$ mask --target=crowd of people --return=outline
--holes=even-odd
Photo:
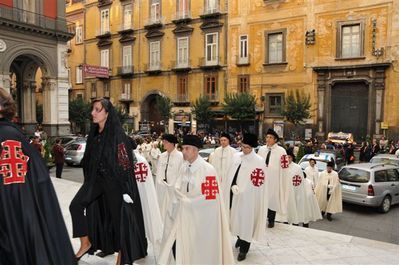
[[[77,252],[73,252],[56,196],[36,138],[30,143],[10,120],[15,113],[15,104],[12,99],[4,90],[0,88],[0,177],[0,236],[8,241],[0,244],[0,257],[6,257],[6,264],[76,264],[86,254],[96,254],[101,257],[117,253],[116,264],[129,264],[147,256],[148,240],[152,245],[159,264],[234,264],[233,247],[238,249],[238,262],[246,259],[252,242],[263,237],[268,229],[273,229],[277,222],[308,227],[310,223],[322,219],[324,215],[331,222],[333,214],[342,212],[342,199],[340,183],[332,162],[327,163],[327,169],[319,173],[316,160],[311,159],[305,171],[295,162],[298,151],[295,146],[284,148],[279,135],[270,128],[262,140],[257,135],[248,133],[232,135],[221,132],[216,136],[187,134],[179,138],[172,134],[164,134],[154,139],[131,139],[123,130],[114,107],[108,98],[100,98],[92,101],[92,122],[83,159],[84,182],[70,204],[70,211],[72,219],[73,237],[80,239],[80,247]],[[62,148],[58,140],[54,144],[53,151],[57,164],[56,176],[61,177],[63,161]],[[204,144],[219,145],[206,162],[198,153]],[[353,147],[349,144],[341,147],[333,146],[344,156],[348,163],[352,162]],[[315,142],[309,141],[305,146],[305,152],[314,152]],[[332,148],[328,142],[320,148]],[[231,245],[231,236],[236,237],[235,244]]]

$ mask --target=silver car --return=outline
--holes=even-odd
[[[342,189],[342,198],[344,202],[374,207],[378,207],[379,211],[385,213],[389,211],[391,207],[391,205],[399,203],[399,166],[380,163],[379,164],[367,163],[363,163],[359,164],[355,164],[344,166],[339,172],[339,176]]]
[[[68,145],[65,149],[65,163],[70,166],[75,165],[82,165],[82,159],[85,151],[86,145],[86,140],[84,139],[80,139],[74,141]]]
[[[370,163],[382,163],[395,165],[399,166],[399,159],[396,155],[392,154],[378,154],[375,156],[371,158]]]

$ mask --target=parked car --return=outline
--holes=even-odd
[[[69,144],[65,149],[65,163],[70,166],[75,165],[82,165],[82,159],[85,151],[86,145],[86,139],[78,139]]]
[[[399,159],[396,155],[390,154],[378,154],[375,156],[371,158],[370,163],[380,163],[391,164],[399,166]]]
[[[361,163],[359,164],[353,164],[345,166],[339,171],[339,176],[342,189],[342,198],[344,202],[378,208],[380,212],[385,213],[389,211],[391,207],[391,205],[399,203],[399,166],[380,163],[379,164],[371,163]]]
[[[199,155],[203,158],[204,158],[205,161],[209,161],[209,158],[210,154],[214,152],[215,148],[207,148],[199,150]]]
[[[339,156],[334,152],[331,152],[325,151],[320,153],[316,152],[315,154],[307,154],[302,157],[298,164],[300,165],[303,170],[308,166],[309,166],[309,160],[313,158],[314,159],[316,160],[317,165],[319,172],[326,170],[327,166],[327,162],[333,161],[335,165],[333,170],[338,171],[345,165],[345,161]]]
[[[75,135],[64,135],[62,136],[54,136],[49,138],[49,140],[52,145],[54,144],[56,139],[61,139],[61,146],[63,146],[65,148],[71,143],[75,141],[76,140],[80,139],[84,139],[86,138]]]

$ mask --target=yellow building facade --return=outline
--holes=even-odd
[[[327,137],[328,132],[341,131],[354,133],[357,141],[368,136],[394,135],[399,133],[399,104],[396,98],[399,87],[398,79],[399,33],[399,5],[398,1],[378,0],[316,0],[312,1],[300,0],[230,0],[228,9],[229,19],[228,33],[229,37],[228,58],[228,91],[249,91],[257,97],[259,108],[263,109],[264,128],[271,127],[281,130],[285,125],[284,136],[290,138],[290,127],[281,114],[285,99],[290,91],[300,90],[303,95],[310,95],[312,116],[304,127],[312,130],[312,136]]]
[[[227,85],[227,3],[223,0],[185,0],[163,1],[159,0],[119,1],[77,1],[71,0],[66,6],[67,19],[76,24],[76,36],[70,43],[70,50],[68,60],[70,70],[71,98],[81,97],[88,101],[92,98],[105,96],[111,98],[113,103],[125,109],[132,118],[130,125],[134,130],[151,128],[156,131],[162,130],[164,122],[156,107],[156,99],[161,96],[168,96],[173,102],[172,117],[169,121],[169,131],[176,129],[195,130],[195,121],[191,115],[190,103],[202,95],[208,95],[213,103],[214,108],[218,108],[224,97]]]

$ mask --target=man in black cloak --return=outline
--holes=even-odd
[[[4,89],[0,88],[0,264],[5,265],[67,265],[76,264],[74,254],[59,205],[58,200],[49,176],[48,170],[39,153],[29,143],[19,128],[10,122],[11,118],[15,115],[15,104],[11,97]]]
[[[131,264],[136,260],[143,258],[147,255],[147,243],[140,199],[133,168],[134,159],[131,144],[121,125],[115,109],[107,98],[93,100],[93,108],[92,112],[93,122],[88,138],[83,161],[84,183],[72,201],[70,207],[73,226],[73,237],[79,237],[81,241],[81,247],[76,255],[77,259],[88,253],[100,250],[105,253],[119,252],[117,264]]]

